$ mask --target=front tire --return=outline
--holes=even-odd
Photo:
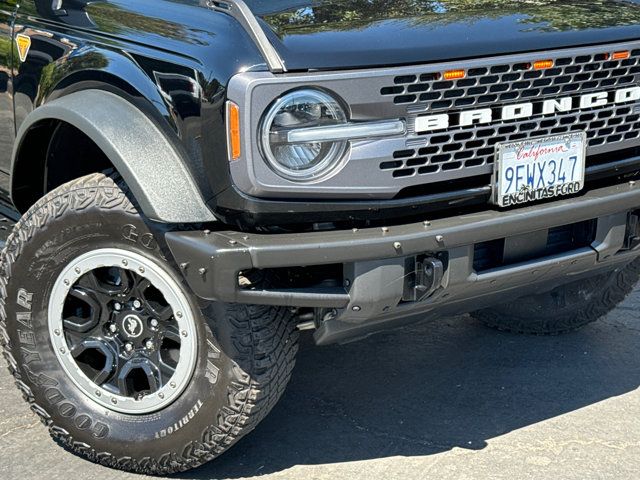
[[[474,317],[492,328],[513,333],[544,335],[558,335],[578,329],[601,318],[621,303],[632,290],[640,278],[640,259],[637,259],[627,265],[616,270],[558,287],[547,293],[523,297],[516,301],[470,313]]]
[[[137,473],[164,474],[190,469],[217,457],[257,425],[279,399],[291,374],[297,349],[297,338],[289,309],[203,302],[193,295],[174,266],[160,236],[155,234],[131,202],[126,186],[118,177],[95,174],[64,184],[40,200],[19,220],[3,251],[0,281],[0,340],[10,370],[30,407],[41,419],[53,437],[66,448],[94,462]],[[186,368],[179,368],[184,356]],[[166,283],[153,285],[159,278]]]

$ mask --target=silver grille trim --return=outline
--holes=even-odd
[[[386,137],[404,134],[406,131],[405,123],[399,119],[394,121],[372,122],[354,123],[342,125],[336,125],[321,127],[301,128],[288,131],[287,136],[288,142],[293,143],[320,142],[328,141],[351,140],[366,138]]]
[[[461,62],[343,72],[275,75],[261,72],[239,74],[230,81],[228,97],[240,106],[243,120],[243,157],[230,165],[233,179],[241,190],[256,197],[355,199],[391,199],[404,188],[424,185],[427,194],[429,184],[491,174],[495,143],[535,136],[585,130],[588,136],[587,167],[594,155],[640,147],[640,103],[609,104],[604,106],[548,115],[536,113],[529,119],[495,120],[488,124],[452,128],[420,134],[415,133],[416,116],[444,113],[455,115],[463,111],[484,108],[500,109],[505,105],[579,96],[591,92],[609,92],[640,85],[640,41],[470,60]],[[352,122],[382,122],[400,119],[406,123],[405,135],[353,140],[349,150],[349,160],[342,171],[327,180],[301,187],[278,177],[265,166],[255,140],[261,116],[275,98],[287,91],[302,87],[316,87],[330,90],[345,101]],[[452,69],[464,69],[469,73],[466,79],[444,82],[435,75]],[[554,60],[555,66],[547,70],[524,70],[523,65],[546,59]],[[607,60],[604,55],[629,49],[631,58],[623,60]]]

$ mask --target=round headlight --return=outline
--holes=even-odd
[[[289,92],[274,102],[263,118],[261,126],[261,146],[263,155],[272,169],[282,177],[296,181],[311,181],[323,178],[334,172],[341,165],[347,145],[346,141],[317,141],[305,143],[293,143],[288,141],[288,132],[294,130],[343,124],[347,122],[345,112],[334,98],[321,90],[306,89]]]

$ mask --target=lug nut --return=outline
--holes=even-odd
[[[110,324],[108,328],[111,333],[116,333],[117,331],[117,327],[114,323]]]
[[[149,340],[148,339],[145,343],[145,348],[149,350],[152,350],[154,348],[154,344],[153,341]]]
[[[150,322],[151,327],[153,328],[157,328],[159,325],[159,323],[157,319],[151,319]]]
[[[118,302],[117,301],[114,305],[114,309],[117,311],[120,311],[122,309],[122,305]]]
[[[140,300],[137,299],[133,301],[133,304],[134,308],[138,309],[141,308],[142,304],[140,301]]]
[[[130,343],[126,343],[124,346],[126,352],[131,352],[133,349],[133,345]]]

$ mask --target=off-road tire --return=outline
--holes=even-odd
[[[516,301],[470,313],[474,317],[488,326],[499,330],[525,334],[548,335],[557,335],[578,329],[601,318],[613,309],[627,297],[640,278],[640,258],[622,267],[610,272],[561,286],[547,293],[523,297]]]
[[[297,336],[289,309],[201,302],[191,293],[173,263],[160,235],[156,235],[153,242],[132,242],[131,226],[135,227],[139,239],[153,230],[137,211],[125,184],[115,175],[93,174],[60,186],[37,202],[16,225],[1,255],[0,298],[0,342],[11,373],[24,398],[47,427],[52,437],[65,448],[94,462],[119,469],[148,474],[165,474],[191,469],[217,457],[257,425],[279,399],[291,375],[297,348]],[[198,341],[196,365],[191,381],[175,401],[158,412],[140,415],[126,415],[101,407],[76,387],[62,369],[53,349],[47,327],[47,295],[53,282],[70,258],[79,252],[105,245],[128,249],[160,263],[183,287],[195,316]]]

